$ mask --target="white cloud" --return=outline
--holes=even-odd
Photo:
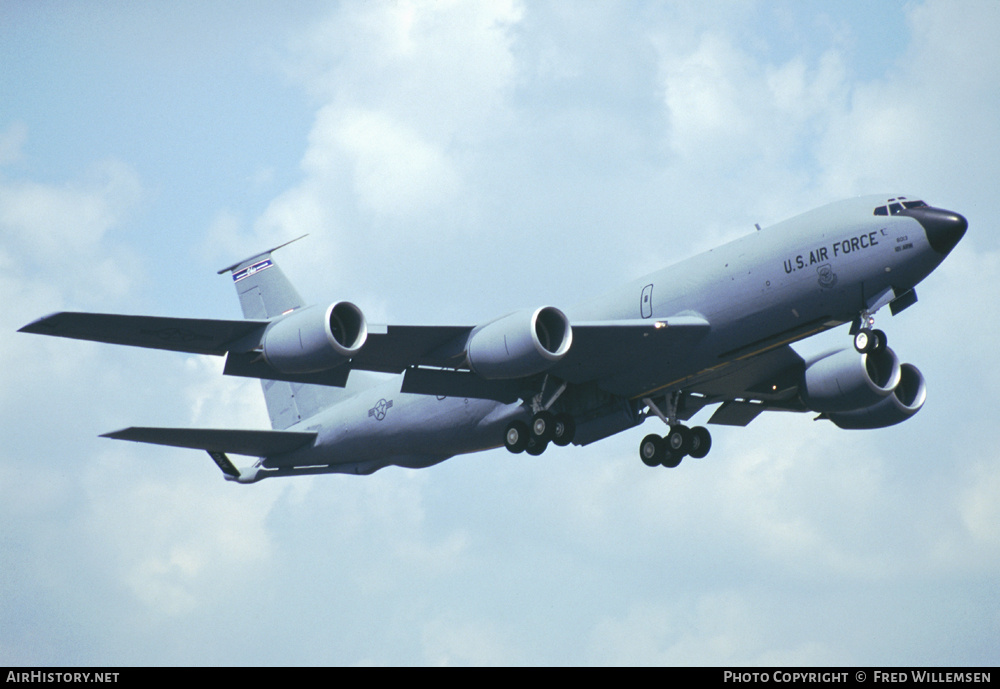
[[[971,537],[993,552],[994,559],[997,558],[1000,547],[1000,472],[996,468],[997,454],[973,464],[970,471],[972,483],[963,497],[960,506],[963,521]]]
[[[376,215],[387,215],[402,219],[421,215],[428,210],[445,211],[447,204],[454,202],[461,192],[459,173],[443,151],[427,141],[410,128],[380,113],[359,111],[345,113],[335,125],[334,137],[353,169],[354,190],[359,204],[363,209]],[[314,148],[307,153],[304,165],[313,172],[323,163],[311,160],[318,155]]]
[[[0,189],[0,223],[8,239],[17,239],[26,251],[38,258],[43,256],[49,259],[56,257],[66,260],[67,256],[95,246],[109,229],[120,223],[126,213],[133,208],[139,197],[141,188],[137,176],[131,168],[120,161],[108,160],[93,167],[86,180],[59,185],[6,181]]]
[[[446,616],[431,619],[424,627],[421,634],[423,645],[424,659],[428,665],[441,666],[492,666],[517,664],[517,654],[505,639],[488,625],[477,621],[459,621]]]
[[[260,568],[267,566],[273,556],[272,537],[265,525],[270,512],[286,488],[275,486],[248,493],[225,483],[204,453],[196,458],[209,467],[215,481],[206,481],[208,472],[192,472],[183,479],[176,470],[163,471],[155,469],[156,456],[167,456],[144,446],[123,443],[110,445],[84,478],[90,508],[84,515],[86,529],[83,535],[105,560],[108,575],[128,588],[137,601],[152,613],[173,616],[185,616],[220,599],[235,601],[246,594],[242,584],[259,576]],[[189,470],[196,457],[189,455],[186,464]],[[122,477],[125,481],[110,481],[109,477]]]
[[[1000,49],[985,37],[1000,32],[1000,6],[994,3],[963,2],[958,3],[935,0],[914,6],[907,16],[912,31],[910,44],[893,69],[881,78],[854,87],[849,109],[836,117],[825,132],[821,157],[829,188],[851,193],[882,189],[913,188],[927,194],[940,190],[953,198],[975,198],[989,192],[983,181],[998,174],[996,159],[982,154],[1000,145],[1000,134],[993,115],[1000,107]]]
[[[15,122],[3,130],[0,130],[0,167],[18,162],[22,157],[22,149],[24,144],[27,139],[27,126],[22,122]]]
[[[775,632],[775,620],[766,620],[765,601],[748,601],[743,593],[723,591],[700,596],[696,600],[644,601],[632,607],[620,617],[604,619],[594,627],[590,641],[594,664],[630,665],[711,666],[825,666],[840,663],[840,650],[807,638],[780,639]]]
[[[142,193],[140,181],[132,168],[121,161],[107,160],[92,167],[84,179],[57,184],[40,183],[31,181],[0,179],[0,234],[4,238],[0,248],[0,256],[6,255],[12,262],[17,275],[24,275],[30,267],[45,266],[53,270],[60,288],[65,294],[85,285],[90,299],[119,297],[128,291],[131,279],[129,263],[121,259],[126,252],[108,248],[102,241],[107,233],[118,226],[135,210]]]

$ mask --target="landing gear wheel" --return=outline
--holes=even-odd
[[[875,328],[872,332],[875,342],[874,352],[884,351],[887,347],[887,336],[884,331]]]
[[[554,415],[547,411],[540,411],[533,416],[531,428],[531,438],[537,442],[546,443],[554,437],[556,429],[556,419]]]
[[[552,441],[556,446],[566,446],[571,443],[575,434],[575,422],[572,416],[564,413],[560,413],[555,416],[554,431]]]
[[[640,458],[646,466],[653,467],[658,466],[662,463],[665,449],[665,444],[662,438],[654,433],[645,437],[640,444]]]
[[[525,451],[528,447],[530,439],[529,427],[524,422],[515,420],[510,423],[505,431],[504,444],[509,451],[516,454]]]
[[[527,454],[534,456],[540,456],[547,448],[548,442],[532,439],[529,443],[526,449]]]
[[[872,352],[877,341],[871,330],[867,328],[863,328],[856,333],[854,337],[854,346],[857,352],[862,353],[867,353]]]
[[[685,453],[672,451],[668,446],[665,450],[662,465],[667,468],[676,468],[681,462]]]
[[[874,353],[882,351],[887,348],[887,336],[884,331],[878,329],[874,329],[863,328],[854,336],[854,348],[860,353]]]
[[[691,432],[686,426],[680,425],[676,425],[671,427],[669,432],[665,439],[667,449],[671,452],[682,456],[689,453],[691,442]]]
[[[691,446],[688,454],[694,458],[704,458],[710,451],[712,441],[709,431],[703,427],[699,426],[691,429]]]

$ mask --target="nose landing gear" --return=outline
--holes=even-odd
[[[870,354],[885,350],[888,346],[886,332],[873,328],[875,321],[873,310],[864,310],[855,320],[850,331],[853,336],[853,345],[857,352]]]

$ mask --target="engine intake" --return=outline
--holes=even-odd
[[[356,305],[346,301],[333,303],[324,311],[319,307],[313,306],[298,310],[271,324],[266,330],[262,339],[264,358],[274,369],[287,374],[311,373],[331,369],[345,362],[360,350],[367,338],[367,324],[364,315]]]
[[[474,372],[486,379],[513,379],[540,373],[557,363],[569,350],[572,343],[572,331],[569,321],[563,312],[553,307],[548,306],[536,309],[517,312],[492,322],[474,331],[470,337],[466,347],[469,364]]]

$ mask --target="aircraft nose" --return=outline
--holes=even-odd
[[[965,217],[953,211],[930,207],[906,209],[898,214],[915,218],[923,227],[932,249],[946,256],[963,237],[968,227],[968,223]]]

